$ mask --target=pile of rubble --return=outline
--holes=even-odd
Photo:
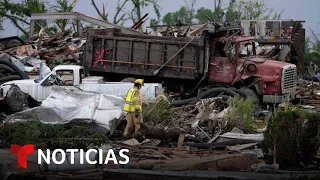
[[[308,109],[312,111],[320,112],[320,86],[319,82],[315,82],[306,80],[300,79],[298,86],[297,93],[296,91],[294,102],[301,105],[301,108]]]
[[[282,113],[288,117],[280,117],[268,111],[260,111],[256,117],[253,111],[253,101],[241,99],[237,97],[227,100],[221,97],[201,99],[195,104],[181,107],[172,107],[169,100],[164,96],[160,96],[156,102],[150,103],[144,107],[144,125],[128,140],[123,140],[123,133],[125,122],[122,110],[123,100],[119,99],[117,103],[113,97],[103,97],[110,105],[99,108],[100,100],[88,92],[83,93],[75,92],[67,92],[52,91],[56,93],[51,95],[38,107],[26,110],[7,117],[0,126],[1,147],[6,148],[9,144],[16,143],[22,144],[31,143],[35,144],[37,148],[58,148],[57,144],[66,147],[70,145],[74,148],[85,148],[100,147],[104,149],[113,149],[117,151],[122,148],[129,149],[130,163],[126,165],[112,164],[104,165],[105,171],[135,169],[135,171],[142,170],[151,170],[153,174],[158,171],[184,171],[188,170],[199,171],[215,170],[220,171],[272,172],[278,172],[281,166],[287,168],[282,159],[270,163],[269,159],[273,152],[273,143],[272,138],[276,138],[278,143],[286,140],[287,146],[277,146],[276,152],[280,153],[289,152],[291,157],[303,147],[310,147],[315,145],[302,146],[299,140],[302,132],[319,132],[309,129],[301,130],[303,126],[297,115],[302,114],[301,112],[288,110]],[[58,177],[61,173],[76,177],[81,172],[89,172],[85,166],[80,167],[62,165],[45,171],[59,171]],[[270,123],[270,116],[274,119],[281,119],[277,125],[284,134],[275,133],[268,127],[274,127],[274,123]],[[84,115],[82,112],[94,112],[94,114],[87,114],[86,117],[94,117],[91,121],[78,119]],[[309,123],[318,123],[316,115],[308,115],[303,118],[309,118]],[[312,139],[318,133],[301,135]],[[287,130],[283,125],[288,124],[288,120],[293,121]],[[313,164],[308,161],[303,161],[307,168]],[[37,176],[44,177],[48,175],[43,172],[39,172]],[[291,135],[292,127],[299,136]],[[75,99],[79,99],[79,103],[72,103]],[[75,106],[82,103],[80,110]],[[96,173],[98,168],[89,171]],[[106,137],[106,132],[109,132],[109,137]],[[38,171],[32,164],[33,170]],[[107,121],[105,114],[109,114]],[[313,125],[305,127],[319,127]],[[72,101],[65,103],[66,99]],[[59,118],[65,118],[61,122]],[[49,128],[52,133],[48,134]],[[49,120],[49,116],[54,117]],[[296,143],[296,148],[292,147]]]
[[[26,44],[14,47],[0,51],[0,53],[8,59],[14,59],[16,65],[19,63],[19,67],[21,71],[29,72],[27,74],[39,74],[40,63],[41,61],[46,63],[51,68],[58,64],[76,64],[80,63],[80,61],[86,39],[85,38],[75,37],[74,38],[75,34],[70,31],[58,32],[51,36],[45,36],[41,30],[38,37],[34,40]],[[0,57],[0,60],[3,60],[3,57]],[[19,60],[20,62],[16,62]]]
[[[260,163],[263,155],[259,144],[264,140],[262,130],[258,130],[260,133],[248,134],[243,133],[251,131],[241,118],[250,115],[251,102],[242,110],[249,112],[240,116],[231,118],[230,115],[234,117],[234,109],[241,108],[236,104],[229,104],[220,98],[212,98],[199,101],[196,105],[187,107],[175,108],[168,106],[173,114],[168,114],[168,118],[160,116],[168,121],[158,122],[146,121],[139,131],[133,135],[133,139],[127,140],[119,140],[123,133],[124,126],[120,125],[118,120],[123,120],[123,114],[111,119],[107,123],[103,121],[103,117],[92,122],[104,127],[108,130],[118,125],[117,130],[110,131],[112,141],[110,145],[114,148],[126,148],[130,149],[130,167],[135,168],[144,169],[146,162],[149,169],[156,170],[200,170],[198,165],[203,164],[202,168],[224,170],[250,170],[252,164]],[[56,92],[47,98],[41,105],[42,110],[38,108],[27,110],[16,114],[5,122],[4,128],[9,127],[13,124],[18,123],[33,123],[27,119],[38,120],[44,123],[49,123],[48,115],[61,111],[60,116],[64,115],[70,117],[70,114],[79,114],[84,108],[66,114],[64,107],[71,108],[71,105],[66,106],[58,103],[59,98]],[[18,141],[23,144],[20,139],[15,139],[20,135],[12,136],[5,141],[1,141],[9,144]],[[225,164],[229,161],[236,161],[242,163],[237,165]],[[50,124],[54,123],[58,120],[58,116],[53,116]],[[157,104],[149,105],[146,110],[153,109]],[[242,103],[245,101],[238,98],[233,101]],[[249,122],[255,124],[253,118],[248,117]],[[62,121],[57,124],[68,124],[71,122]],[[115,107],[120,107],[119,103],[114,103]],[[70,91],[68,96],[75,98]],[[33,129],[41,134],[45,132]],[[264,126],[264,121],[257,122]],[[43,142],[27,142],[38,144]],[[108,114],[109,110],[102,114]],[[78,119],[72,122],[80,122]],[[160,163],[165,159],[166,163]],[[184,166],[178,165],[184,162]],[[23,129],[20,133],[25,134]],[[92,116],[98,118],[97,114]],[[162,102],[167,100],[162,98]],[[43,141],[43,137],[38,140]],[[46,111],[42,112],[45,107]],[[89,100],[84,101],[89,103]],[[77,138],[82,138],[76,135]],[[32,139],[37,141],[37,138]],[[243,161],[246,161],[244,166]],[[101,108],[97,108],[101,111]]]
[[[0,128],[11,128],[10,132],[19,137],[19,133],[32,135],[35,146],[49,148],[53,144],[57,145],[54,139],[45,140],[46,125],[53,132],[58,132],[63,127],[70,127],[62,133],[50,134],[46,135],[49,138],[57,137],[65,147],[65,139],[74,149],[78,146],[85,148],[98,147],[105,150],[112,149],[116,152],[123,148],[129,149],[130,162],[126,165],[112,164],[103,165],[104,173],[92,166],[70,166],[65,163],[40,173],[36,163],[27,168],[36,172],[33,177],[57,177],[68,176],[81,179],[80,174],[94,175],[98,179],[108,172],[133,170],[137,172],[141,170],[149,170],[148,173],[155,173],[159,171],[207,171],[211,170],[222,171],[265,172],[278,172],[281,165],[275,163],[267,164],[270,154],[266,152],[273,148],[268,146],[267,150],[262,151],[264,145],[270,142],[270,138],[276,137],[278,142],[282,142],[281,136],[287,136],[287,134],[275,133],[270,134],[271,129],[267,129],[268,120],[272,114],[264,111],[262,116],[254,117],[252,111],[252,102],[236,98],[226,101],[221,98],[213,98],[201,100],[196,104],[183,107],[175,107],[165,106],[167,100],[162,96],[159,101],[144,108],[150,112],[145,112],[145,123],[138,132],[134,134],[132,139],[126,140],[121,140],[125,123],[123,117],[117,119],[122,121],[107,140],[104,131],[97,131],[95,126],[82,125],[77,121],[62,123],[56,127],[52,125],[27,124],[35,121],[23,121],[23,112],[10,118],[9,122]],[[277,153],[289,152],[285,148],[290,148],[299,137],[289,135],[292,139],[287,141],[288,146],[277,146]],[[302,112],[294,111],[292,118],[282,117],[280,124],[287,124],[282,122],[289,119],[296,124],[295,128],[300,128],[299,121],[295,121],[296,115]],[[170,114],[158,111],[159,103],[161,107],[167,107]],[[162,116],[159,120],[154,122],[150,118],[157,113]],[[12,130],[12,125],[20,123],[20,131]],[[277,125],[283,132],[292,131],[281,126]],[[36,116],[39,121],[45,114]],[[12,135],[4,141],[12,140]],[[31,133],[29,127],[33,127],[32,131],[37,133]],[[50,107],[57,108],[52,102]],[[84,132],[90,134],[82,137]],[[37,135],[42,138],[37,141]],[[317,121],[308,121],[312,124]],[[78,125],[86,127],[81,129]],[[297,152],[301,147],[296,147]],[[280,163],[284,162],[279,158]],[[57,175],[51,172],[58,172]],[[72,138],[68,138],[73,133]],[[39,126],[40,130],[35,128]],[[305,160],[304,164],[308,166]]]
[[[180,37],[193,36],[197,35],[202,32],[203,28],[204,30],[208,24],[206,22],[205,24],[193,25],[188,26],[178,25],[177,26],[165,25],[155,26],[151,28],[155,28],[157,29],[149,34],[149,35],[158,36],[167,36]]]

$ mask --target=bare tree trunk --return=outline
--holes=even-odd
[[[132,4],[133,3],[136,10],[136,17],[135,21],[137,21],[141,19],[141,1],[139,0],[132,0]],[[139,30],[140,31],[142,32],[142,27],[140,27]],[[135,23],[137,22],[132,22]]]
[[[194,13],[195,9],[196,0],[188,0],[189,2],[189,4],[186,0],[185,3],[185,5],[188,11],[189,15],[188,22],[186,23],[191,24],[192,24],[192,21],[194,17]]]

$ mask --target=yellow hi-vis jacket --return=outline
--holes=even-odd
[[[126,101],[124,105],[124,111],[129,112],[136,112],[136,109],[139,112],[141,112],[142,108],[141,98],[140,95],[140,91],[136,88],[131,88],[128,92],[126,96],[125,97],[125,101]]]

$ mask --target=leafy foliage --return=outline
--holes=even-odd
[[[49,2],[41,0],[24,0],[16,3],[8,0],[3,0],[5,1],[0,1],[0,19],[9,19],[14,25],[16,27],[23,33],[25,37],[28,37],[28,30],[24,27],[30,25],[29,19],[33,13],[43,13],[47,12],[50,8]],[[70,5],[68,4],[68,0],[56,0],[55,4],[52,8],[57,12],[72,12],[73,9],[77,1],[75,1]],[[35,26],[35,32],[38,32],[42,28],[47,27],[48,23],[44,20],[38,20]],[[56,23],[58,27],[64,30],[67,24],[68,20],[57,20]],[[54,27],[52,28],[47,28],[47,31],[58,29]]]
[[[306,38],[305,43],[305,61],[308,62],[312,62],[320,66],[320,41],[318,37],[314,31],[312,30],[311,29],[312,38],[308,37]]]
[[[163,23],[168,25],[179,24],[191,24],[192,20],[193,17],[190,17],[186,7],[184,6],[182,6],[179,10],[179,11],[172,13],[167,13],[163,18]]]
[[[134,22],[142,18],[143,12],[142,12],[145,7],[152,6],[157,17],[157,21],[161,18],[160,17],[160,8],[159,4],[157,0],[118,0],[116,10],[116,12],[113,18],[113,23],[116,24],[123,24],[129,19],[130,19]],[[108,13],[105,12],[105,9],[103,5],[103,12],[101,12],[95,3],[95,0],[91,0],[92,4],[95,8],[98,14],[103,20],[108,21]],[[130,10],[128,11],[127,7],[130,7]],[[156,21],[152,21],[155,23]]]
[[[232,21],[244,19],[254,20],[263,19],[280,19],[281,15],[283,11],[279,12],[277,12],[272,8],[268,8],[264,2],[260,0],[239,0],[229,6],[227,14],[228,21]]]
[[[151,18],[150,23],[151,28],[153,26],[155,26],[159,24],[160,22],[160,21],[156,19],[152,19]],[[156,30],[158,28],[154,27],[153,28],[153,30]]]
[[[280,19],[282,12],[277,12],[272,8],[268,8],[265,3],[261,0],[249,0],[231,1],[227,7],[223,8],[221,3],[222,2],[218,0],[215,4],[214,10],[209,9],[204,7],[199,8],[195,13],[191,12],[190,8],[186,6],[181,7],[178,11],[174,12],[170,12],[164,15],[163,20],[163,24],[191,24],[192,20],[196,19],[197,23],[204,23],[208,21],[207,17],[216,22],[220,22],[224,11],[226,12],[227,19],[229,22],[233,21],[237,21],[243,19]]]
[[[57,4],[58,5],[54,6],[56,12],[72,12],[75,4],[75,0],[71,5],[68,4],[68,0],[57,0]],[[66,28],[68,21],[69,20],[59,19],[57,20],[56,21],[57,26],[63,30]]]
[[[206,23],[208,21],[207,17],[211,18],[213,21],[215,18],[215,14],[212,10],[202,7],[197,10],[196,18],[199,22],[200,23]]]
[[[28,25],[30,24],[27,19],[29,16],[30,18],[32,13],[42,13],[47,11],[45,2],[37,0],[25,0],[20,3],[14,3],[8,0],[2,0],[4,1],[0,1],[0,18],[8,19],[22,32],[26,35],[29,35],[23,26],[24,25]],[[39,30],[40,29],[39,25],[36,25],[35,29]]]
[[[297,108],[288,108],[283,110],[277,109],[272,115],[269,120],[268,124],[268,128],[264,135],[265,139],[263,143],[263,150],[267,159],[271,162],[272,157],[274,156],[273,149],[274,145],[276,148],[276,155],[277,163],[279,163],[282,168],[286,168],[295,166],[299,166],[299,164],[302,160],[310,162],[311,159],[310,154],[312,156],[320,142],[319,134],[320,130],[320,115],[317,113],[311,113],[303,111]]]
[[[29,121],[25,122],[11,124],[7,124],[4,129],[0,132],[0,136],[5,137],[5,141],[0,141],[0,148],[8,148],[12,144],[18,144],[22,145],[31,143],[32,144],[39,148],[47,148],[51,149],[60,148],[64,149],[71,148],[87,148],[90,144],[97,145],[108,142],[108,139],[105,133],[100,133],[93,131],[89,131],[89,128],[84,125],[58,125],[44,124],[38,121]]]
[[[228,125],[230,128],[226,131],[230,131],[233,127],[237,127],[242,130],[246,133],[250,133],[254,132],[254,119],[253,114],[254,100],[252,99],[247,99],[247,100],[237,97],[233,97],[235,98],[231,98],[228,100],[229,108],[228,112],[225,118],[226,121],[228,121]]]
[[[162,95],[157,98],[155,102],[149,104],[147,107],[143,108],[143,113],[144,121],[147,122],[151,122],[155,124],[164,123],[169,120],[173,111],[172,111],[170,102],[166,96]]]

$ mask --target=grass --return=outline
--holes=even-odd
[[[228,127],[226,131],[230,131],[233,127],[236,127],[240,129],[246,133],[253,133],[255,129],[255,124],[253,114],[254,101],[255,100],[251,99],[246,100],[238,97],[233,97],[235,98],[231,98],[228,100],[229,108],[227,115],[223,118],[228,122]]]
[[[171,108],[171,104],[168,98],[164,95],[159,95],[161,96],[158,96],[155,102],[150,103],[145,107],[143,109],[143,114],[144,122],[151,122],[154,124],[161,124],[159,123],[165,124],[169,122],[171,118],[171,116],[173,112]]]
[[[28,144],[34,144],[38,148],[47,148],[52,149],[59,148],[63,149],[72,148],[82,148],[86,149],[90,145],[100,145],[109,141],[105,133],[90,132],[88,127],[85,125],[59,125],[43,124],[38,121],[28,121],[26,122],[17,123],[11,124],[7,124],[1,132],[0,130],[0,139],[4,139],[0,141],[0,148],[9,148],[10,144],[17,144],[21,145]]]

